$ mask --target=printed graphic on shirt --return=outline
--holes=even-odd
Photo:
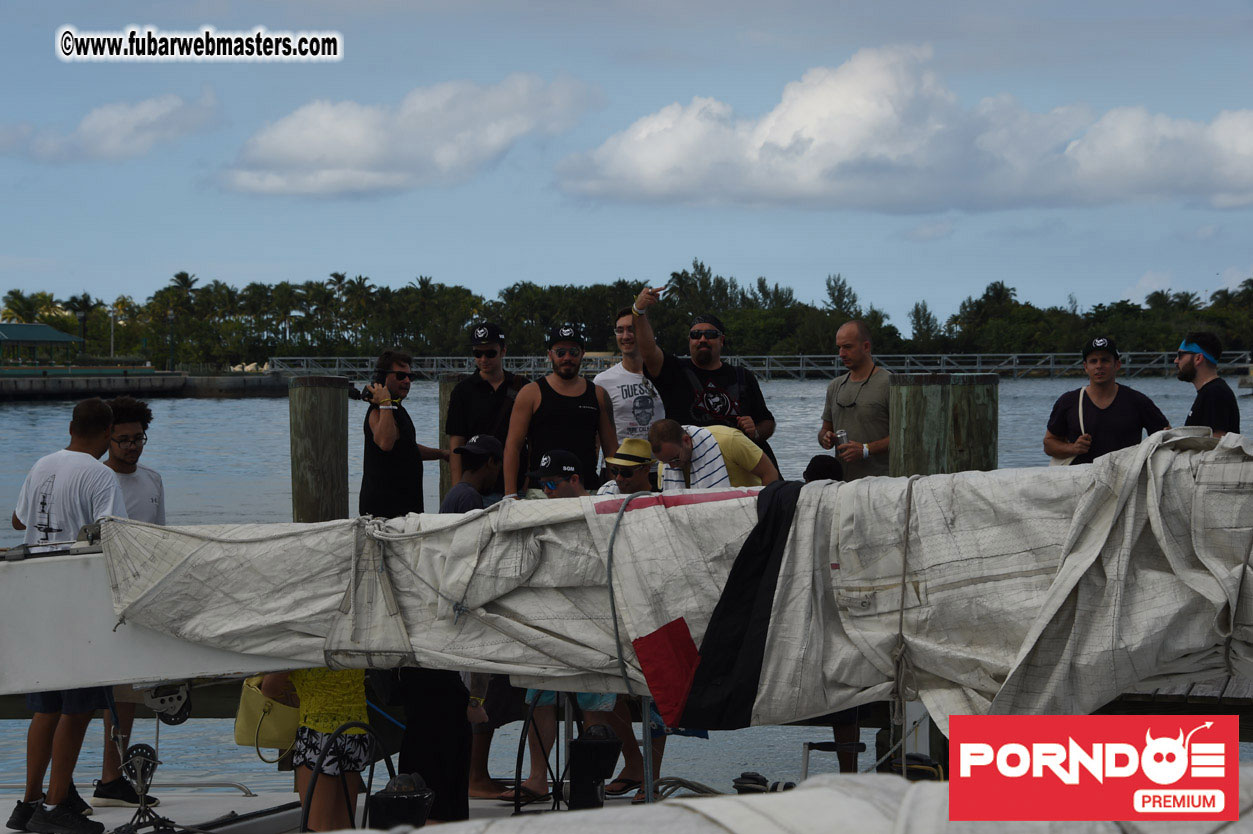
[[[739,415],[739,404],[729,393],[714,383],[711,378],[705,385],[700,395],[695,401],[692,409],[694,415],[721,418]]]
[[[63,532],[63,528],[56,526],[56,517],[54,512],[55,502],[53,497],[55,480],[55,474],[45,479],[38,488],[38,509],[35,527],[42,535],[41,541],[52,541],[50,534]]]

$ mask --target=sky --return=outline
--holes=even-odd
[[[1253,276],[1253,5],[1245,2],[886,2],[701,0],[507,3],[472,0],[429,2],[196,0],[178,3],[7,3],[0,7],[0,71],[6,79],[0,121],[0,288],[145,298],[180,271],[231,284],[319,281],[338,271],[396,288],[424,275],[490,296],[517,280],[564,284],[665,279],[698,258],[719,275],[791,285],[801,300],[820,302],[826,277],[837,273],[908,335],[907,310],[923,299],[942,320],[994,280],[1041,306],[1137,301],[1156,288],[1205,294]],[[168,32],[336,32],[343,56],[335,62],[62,61],[57,36],[67,25],[81,34],[149,26]]]

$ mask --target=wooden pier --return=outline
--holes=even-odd
[[[876,354],[877,363],[894,373],[959,374],[993,374],[1008,378],[1047,378],[1083,375],[1082,360],[1078,353],[1052,354]],[[730,362],[741,365],[763,380],[784,379],[831,379],[845,372],[837,355],[737,355],[726,357]],[[270,357],[270,371],[292,376],[319,375],[345,376],[356,382],[367,382],[372,376],[375,357]],[[1173,352],[1127,352],[1122,355],[1123,376],[1174,376]],[[413,359],[412,368],[421,379],[435,381],[446,375],[466,374],[473,370],[473,360],[468,356],[420,356]],[[509,370],[533,378],[551,371],[547,357],[542,355],[515,356],[507,355],[504,361]],[[619,361],[617,355],[590,353],[583,359],[584,374],[595,374]],[[1245,374],[1251,361],[1250,351],[1227,353],[1223,371]]]

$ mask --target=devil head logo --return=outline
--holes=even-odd
[[[488,331],[486,327],[480,327],[475,330],[475,338],[482,338],[486,337]]]
[[[1177,738],[1153,738],[1149,730],[1146,730],[1145,746],[1141,754],[1141,768],[1146,777],[1156,784],[1163,785],[1173,784],[1185,775],[1188,765],[1188,755],[1183,730],[1180,728]]]
[[[548,469],[551,465],[551,458],[549,454],[545,454],[541,457],[540,464],[540,469]]]
[[[1093,340],[1093,345],[1097,347],[1104,347],[1108,344],[1108,340],[1104,338],[1097,338]]]
[[[562,327],[559,332],[560,335],[564,337],[569,337],[574,335],[573,328],[569,327]]]

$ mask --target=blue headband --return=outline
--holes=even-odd
[[[1184,340],[1177,350],[1188,353],[1200,354],[1210,361],[1215,366],[1219,365],[1217,359],[1195,343]]]

